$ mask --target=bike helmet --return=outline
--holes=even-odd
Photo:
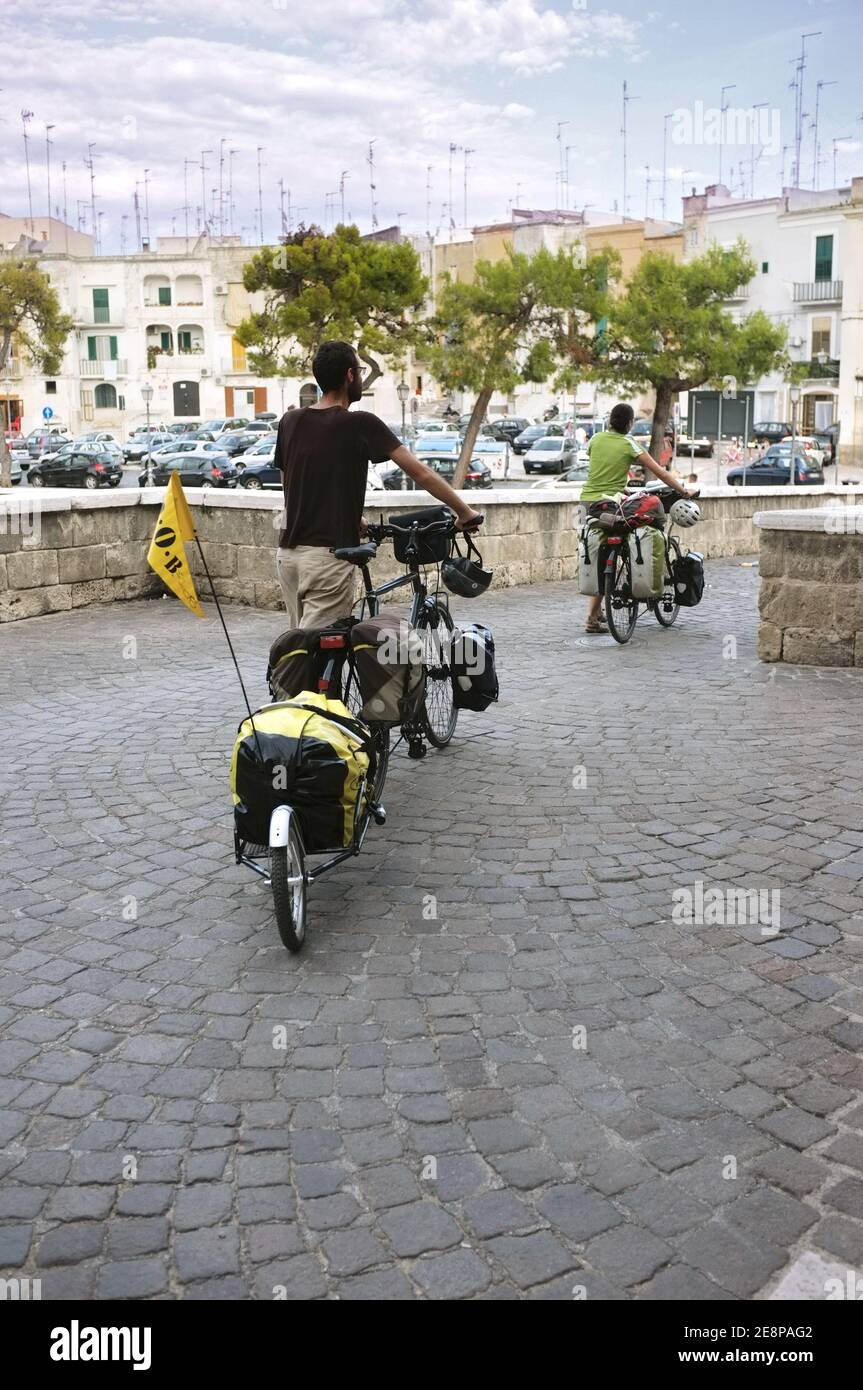
[[[665,511],[658,496],[644,492],[638,492],[624,499],[620,506],[626,526],[633,530],[645,526],[664,530],[665,520]]]
[[[700,519],[700,509],[694,501],[688,498],[680,498],[672,504],[669,514],[672,521],[680,527],[687,528],[695,525]]]
[[[482,557],[466,532],[464,536],[468,551],[463,556],[459,550],[457,540],[453,537],[452,550],[449,558],[441,564],[441,580],[449,591],[463,598],[472,598],[487,590],[493,577],[493,571],[483,568]]]

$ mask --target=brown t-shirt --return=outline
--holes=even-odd
[[[400,445],[400,441],[381,420],[372,413],[337,407],[323,408],[308,407],[287,412],[280,421],[274,462],[282,472],[285,504],[285,522],[278,541],[281,549],[305,545],[332,548],[357,545],[367,482],[368,463],[386,461]]]

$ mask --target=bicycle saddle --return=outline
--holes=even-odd
[[[366,542],[353,547],[337,548],[332,551],[335,558],[358,565],[364,565],[375,557],[377,553],[377,545],[373,542]]]

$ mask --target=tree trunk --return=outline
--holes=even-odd
[[[662,381],[656,388],[656,402],[653,418],[650,445],[650,456],[659,463],[661,456],[665,429],[671,412],[673,391],[671,384],[667,381]]]
[[[11,488],[11,456],[5,440],[5,428],[0,431],[0,488]],[[11,331],[7,329],[4,333],[0,346],[0,373],[5,369],[11,346]]]
[[[481,390],[478,396],[468,425],[453,479],[452,485],[456,490],[464,487],[468,467],[476,440],[493,392],[493,387],[488,387]]]
[[[363,378],[362,386],[364,393],[384,374],[380,364],[363,350],[358,349],[357,354],[359,358],[369,369],[367,376]]]

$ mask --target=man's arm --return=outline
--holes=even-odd
[[[458,530],[473,530],[479,523],[478,515],[443,478],[421,461],[404,445],[401,445],[389,455],[393,461],[421,488],[451,508],[456,513]]]
[[[665,468],[651,457],[645,450],[638,455],[637,462],[674,490],[678,492],[684,497],[691,497],[691,492],[681,485],[678,479]]]

